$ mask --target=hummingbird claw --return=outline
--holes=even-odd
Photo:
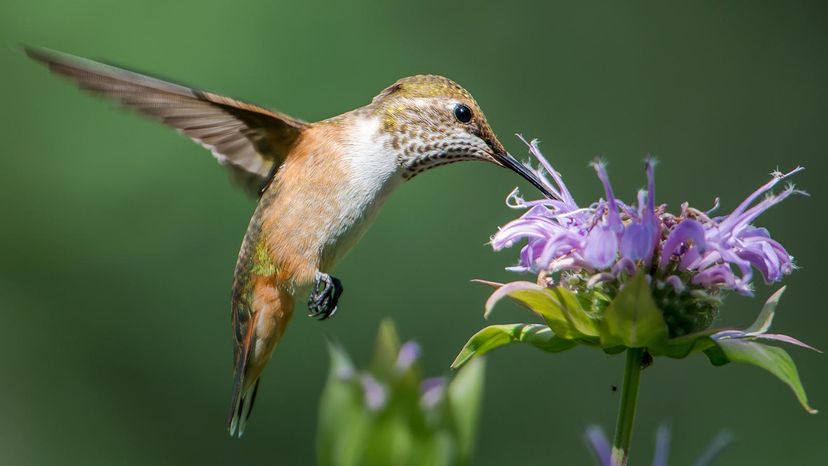
[[[336,278],[324,273],[318,272],[317,274],[316,281],[308,298],[308,308],[309,312],[308,316],[320,320],[324,320],[334,315],[338,309],[338,300],[343,291],[341,281]]]

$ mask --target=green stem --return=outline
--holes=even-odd
[[[643,348],[629,348],[626,353],[626,362],[621,397],[612,450],[612,464],[616,466],[627,466],[628,459],[640,382],[640,378],[645,351]]]

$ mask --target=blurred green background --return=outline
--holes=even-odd
[[[0,135],[3,145],[0,173],[0,388],[0,464],[313,464],[317,404],[327,368],[326,335],[339,339],[358,360],[369,354],[380,318],[393,317],[403,337],[422,343],[427,372],[442,374],[467,338],[480,327],[487,290],[468,279],[517,279],[502,268],[515,262],[518,249],[495,254],[485,243],[498,226],[517,214],[502,203],[515,184],[531,192],[514,174],[485,164],[456,164],[421,176],[395,193],[366,237],[335,271],[346,287],[338,318],[321,323],[304,317],[301,309],[267,370],[248,432],[242,442],[229,439],[224,428],[231,383],[229,296],[233,265],[253,204],[231,185],[207,152],[169,130],[82,94],[15,51],[20,41],[121,64],[316,120],[358,107],[399,76],[435,72],[456,79],[475,95],[501,139],[514,154],[526,153],[512,133],[541,138],[542,147],[583,203],[598,197],[601,188],[587,164],[595,155],[606,156],[617,192],[630,200],[644,179],[640,162],[647,152],[658,156],[657,191],[659,201],[709,206],[718,194],[727,211],[778,168],[808,167],[795,181],[812,195],[792,199],[759,220],[790,250],[802,268],[790,278],[774,329],[828,349],[825,285],[828,129],[828,9],[823,2],[701,2],[667,5],[662,2],[404,2],[137,2],[4,0],[0,5],[1,66]],[[673,464],[688,464],[721,427],[732,429],[738,441],[721,464],[826,464],[828,414],[806,415],[785,386],[756,367],[714,368],[701,356],[682,361],[659,361],[645,372],[632,462],[649,463],[656,426],[665,419],[674,425]],[[623,359],[583,349],[555,356],[516,346],[490,357],[476,464],[590,465],[581,434],[590,422],[613,427]],[[814,406],[828,411],[828,374],[824,355],[791,349]],[[722,311],[723,324],[748,324],[772,290],[758,282],[756,300],[731,297]],[[525,318],[523,311],[505,306],[492,319],[506,322]]]

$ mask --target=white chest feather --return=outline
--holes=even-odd
[[[330,233],[327,243],[323,249],[323,262],[331,265],[343,256],[359,239],[373,221],[388,195],[402,180],[396,157],[389,149],[387,135],[380,131],[380,120],[376,118],[364,118],[356,121],[349,133],[354,136],[342,145],[342,153],[338,154],[347,168],[348,175],[341,185],[342,189],[337,193],[339,209],[332,220]]]

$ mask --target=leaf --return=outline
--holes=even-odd
[[[538,324],[519,324],[492,325],[481,330],[471,337],[451,365],[452,369],[457,369],[473,359],[482,355],[496,348],[513,343],[526,343],[547,352],[560,352],[574,347],[577,343],[572,340],[564,339],[558,336],[546,325]]]
[[[586,313],[577,299],[570,291],[559,287],[549,289],[530,282],[518,281],[503,285],[494,292],[486,302],[484,317],[488,318],[495,304],[506,296],[543,318],[549,327],[561,338],[569,339],[597,337],[599,333],[596,321]]]
[[[754,334],[766,333],[770,328],[775,314],[775,310],[782,295],[787,287],[783,286],[770,297],[763,306],[763,307],[759,315],[753,324],[745,330],[745,333]]]
[[[460,371],[448,387],[447,394],[448,401],[456,427],[458,448],[460,459],[459,464],[464,465],[469,464],[474,446],[474,442],[482,399],[485,374],[485,359],[477,359]]]
[[[359,461],[359,452],[364,441],[363,434],[366,428],[367,416],[362,406],[361,399],[353,381],[355,370],[348,356],[342,348],[335,344],[329,344],[331,364],[327,381],[320,402],[318,428],[316,441],[318,462],[320,466],[342,466],[357,465]]]
[[[715,342],[711,339],[711,335],[717,330],[708,330],[703,331],[690,334],[668,340],[665,345],[652,346],[648,349],[653,356],[665,356],[677,359],[682,359],[692,354],[704,351],[715,346]]]
[[[372,360],[370,367],[373,373],[384,379],[393,374],[395,364],[401,346],[399,337],[392,319],[384,319],[381,323],[379,328]]]
[[[632,348],[640,348],[664,345],[668,337],[668,331],[661,312],[653,300],[649,285],[641,271],[629,279],[605,311],[603,321],[603,331],[601,335],[601,342],[604,347],[616,346],[620,344]]]
[[[713,366],[719,367],[727,364],[731,361],[727,357],[723,351],[720,346],[713,346],[703,351],[708,358]]]
[[[618,345],[614,346],[602,347],[602,350],[608,355],[612,355],[619,354],[623,352],[627,349],[625,346],[621,345]]]
[[[807,396],[799,378],[797,369],[792,359],[785,350],[753,341],[742,339],[729,338],[715,341],[728,361],[754,365],[767,370],[791,388],[802,407],[811,414],[818,412],[808,405]]]
[[[597,320],[591,317],[584,309],[580,301],[573,292],[563,287],[557,286],[557,287],[544,289],[546,292],[552,295],[554,299],[562,310],[565,316],[572,326],[581,334],[593,337],[598,337],[600,333],[598,326]]]
[[[786,287],[782,287],[769,298],[764,305],[759,315],[752,325],[744,330],[728,329],[717,332],[710,337],[714,340],[736,339],[753,340],[759,339],[784,342],[822,353],[819,349],[813,347],[793,337],[787,335],[766,333],[771,327],[777,305]]]

